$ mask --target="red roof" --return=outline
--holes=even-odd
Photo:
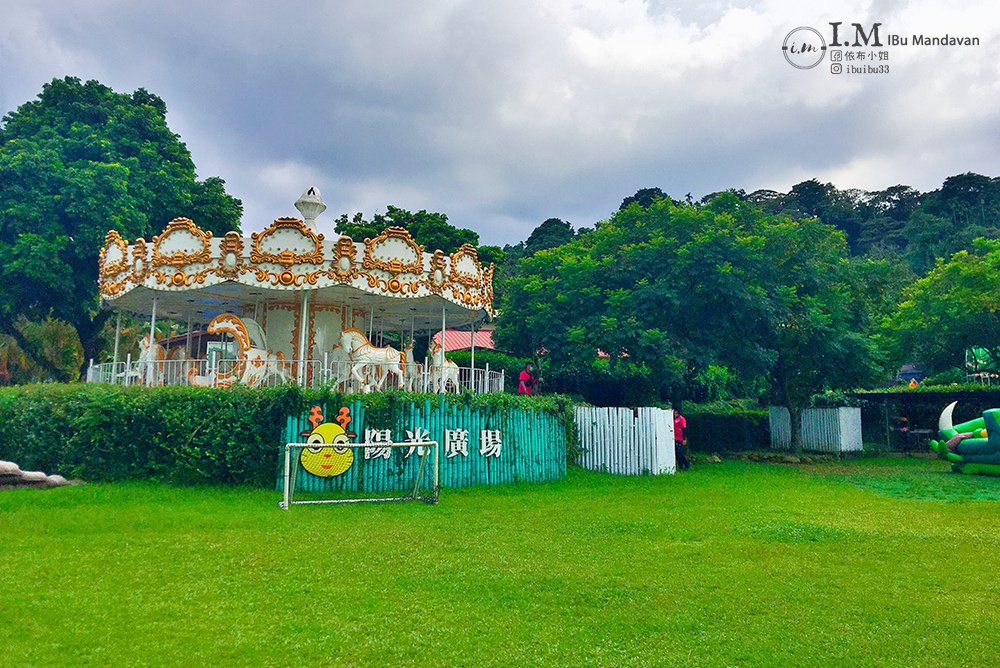
[[[445,332],[445,352],[456,350],[470,349],[472,345],[472,334],[468,331],[463,331],[448,329]],[[493,339],[493,332],[489,330],[481,330],[474,333],[475,348],[480,349],[495,349],[495,345]],[[434,342],[439,342],[441,337],[441,332],[439,331],[431,337]]]

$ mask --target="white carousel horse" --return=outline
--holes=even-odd
[[[398,378],[398,386],[401,390],[403,386],[402,356],[400,352],[390,346],[380,347],[375,347],[359,329],[353,328],[346,328],[341,335],[341,347],[350,356],[351,364],[351,374],[363,387],[363,391],[368,391],[370,387],[359,371],[367,366],[371,366],[375,376],[380,377],[374,388],[379,390],[390,372]]]
[[[455,362],[446,358],[442,347],[439,342],[434,342],[430,350],[430,359],[429,374],[432,386],[432,391],[437,392],[441,390],[441,386],[443,381],[443,391],[447,392],[449,383],[452,384],[456,392],[462,391],[459,384],[459,367]]]
[[[366,363],[359,369],[364,380],[354,388],[352,387],[354,378],[352,371],[354,365],[350,355],[340,343],[333,347],[327,359],[328,371],[327,383],[331,386],[345,392],[358,391],[369,391],[372,383],[371,372],[371,366]]]
[[[249,348],[243,352],[244,365],[242,374],[239,379],[240,383],[249,387],[261,387],[269,377],[276,377],[281,382],[286,382],[291,379],[287,372],[282,353],[275,354],[270,351],[257,348]]]
[[[158,343],[150,343],[150,334],[145,334],[139,342],[140,350],[138,361],[138,377],[140,381],[150,386],[163,384],[164,374],[164,363],[166,359],[166,350]]]
[[[423,373],[423,365],[417,362],[413,353],[413,349],[414,343],[411,341],[404,346],[403,355],[403,370],[405,386],[406,391],[411,392],[417,388]]]
[[[219,314],[211,320],[206,330],[212,334],[226,333],[232,335],[237,343],[238,349],[236,363],[230,371],[215,370],[205,375],[198,375],[195,368],[188,369],[188,380],[191,385],[225,387],[238,383],[251,387],[259,387],[270,377],[276,377],[283,382],[290,380],[286,361],[281,353],[274,354],[269,350],[254,345],[254,343],[263,344],[263,332],[253,320],[249,329],[245,322],[235,314]]]

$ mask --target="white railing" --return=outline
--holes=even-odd
[[[364,392],[401,389],[416,392],[438,392],[441,378],[425,365],[419,371],[412,368],[401,378],[392,373],[378,375],[370,371],[371,367],[366,367],[353,374],[351,362],[324,360],[275,360],[252,367],[232,359],[170,360],[150,363],[135,361],[128,357],[124,362],[91,364],[86,375],[87,382],[127,385],[190,385],[223,387],[238,384],[267,387],[290,383],[311,387],[332,387],[345,392]],[[492,370],[486,364],[485,368],[458,367],[458,387],[446,381],[446,391],[483,393],[504,391],[505,372]]]
[[[671,411],[652,407],[629,408],[611,407],[589,407],[576,406],[575,411],[575,422],[579,436],[581,451],[578,462],[583,468],[620,474],[633,475],[674,473],[676,468],[674,444],[673,417]]]
[[[966,375],[966,382],[983,384],[988,386],[992,386],[996,384],[1000,384],[1000,374],[993,372],[979,372]]]

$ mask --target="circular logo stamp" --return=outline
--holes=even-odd
[[[789,32],[784,39],[782,50],[784,57],[789,64],[798,69],[809,69],[818,65],[823,59],[826,53],[827,46],[823,37],[820,32],[810,27],[797,27]]]

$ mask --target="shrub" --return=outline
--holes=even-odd
[[[925,378],[922,384],[925,385],[935,386],[957,384],[961,384],[966,382],[966,374],[964,370],[959,368],[952,368],[940,372]]]
[[[687,420],[688,450],[695,452],[724,452],[769,449],[770,443],[768,410],[748,407],[737,402],[731,403],[718,402],[707,404],[684,403],[683,412]]]
[[[588,365],[582,365],[577,368],[564,368],[552,366],[546,361],[543,373],[543,390],[580,396],[588,403],[598,406],[644,406],[653,405],[659,402],[660,396],[650,370],[646,367],[628,363],[620,363],[612,368],[607,359],[597,359]]]

